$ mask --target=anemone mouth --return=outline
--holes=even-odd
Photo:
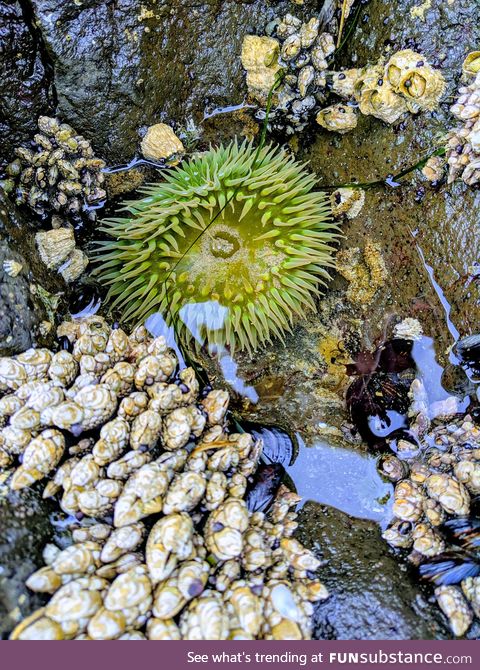
[[[330,203],[325,194],[314,190],[316,178],[282,149],[266,146],[259,151],[251,144],[234,142],[208,151],[163,174],[163,181],[142,189],[143,199],[123,203],[126,216],[104,220],[100,229],[111,238],[96,243],[95,259],[100,280],[109,287],[107,298],[112,309],[118,309],[123,320],[140,322],[157,311],[188,340],[198,341],[198,332],[205,342],[252,350],[291,329],[293,322],[315,307],[314,298],[328,279],[338,228],[330,219]],[[217,303],[218,309],[211,309],[212,303]],[[189,323],[182,315],[189,313]]]
[[[240,251],[242,243],[239,233],[224,226],[216,225],[208,232],[211,234],[205,236],[205,243],[201,246],[207,248],[204,250],[211,254],[214,258],[220,258],[226,260],[235,258],[236,254]]]

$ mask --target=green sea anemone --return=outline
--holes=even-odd
[[[252,350],[289,330],[296,317],[304,317],[307,309],[314,309],[314,296],[329,277],[327,268],[332,266],[333,242],[338,235],[337,226],[331,221],[328,200],[322,192],[314,191],[316,178],[282,149],[266,146],[259,151],[250,143],[235,143],[211,149],[162,174],[163,181],[141,189],[145,198],[124,203],[125,217],[105,219],[100,229],[113,239],[97,242],[97,275],[109,288],[107,300],[121,312],[123,320],[140,322],[153,313],[160,312],[168,323],[176,327],[177,334],[214,344]]]

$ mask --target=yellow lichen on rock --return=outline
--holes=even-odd
[[[331,331],[326,333],[320,340],[318,344],[318,350],[324,361],[326,366],[326,374],[322,382],[323,386],[336,390],[340,390],[347,386],[351,380],[346,373],[346,365],[353,362],[347,351],[340,332],[336,327]]]
[[[381,248],[379,244],[368,239],[363,250],[358,247],[348,249],[341,251],[337,254],[337,270],[349,283],[346,294],[347,298],[353,305],[357,305],[365,309],[370,305],[377,291],[384,286],[388,272],[381,252]]]
[[[276,76],[280,68],[278,61],[280,43],[276,39],[264,36],[246,35],[243,40],[241,56],[241,61],[243,66],[247,72],[247,86],[250,94],[260,102],[265,102],[269,92],[275,82]]]
[[[141,143],[141,150],[144,157],[149,160],[157,161],[167,159],[177,154],[182,154],[186,151],[181,141],[174,132],[171,127],[163,123],[159,123],[149,127]]]

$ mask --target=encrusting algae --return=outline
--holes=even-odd
[[[333,266],[333,244],[338,236],[338,227],[331,219],[328,198],[321,192],[315,191],[316,178],[284,151],[268,145],[257,150],[251,143],[233,144],[212,149],[163,174],[163,181],[141,189],[145,198],[125,203],[126,216],[104,220],[100,229],[113,239],[97,242],[97,274],[101,282],[109,287],[107,299],[112,309],[118,308],[124,322],[138,322],[159,311],[170,324],[175,324],[179,335],[200,344],[228,345],[231,349],[253,349],[283,335],[297,318],[302,318],[307,310],[314,309],[314,297],[329,278],[328,269]]]
[[[297,526],[295,508],[300,498],[282,485],[267,515],[246,502],[246,487],[261,457],[262,441],[247,433],[230,433],[227,418],[229,394],[221,390],[202,391],[191,367],[178,371],[176,355],[167,346],[163,337],[151,338],[142,325],[128,336],[121,328],[112,330],[102,318],[96,316],[62,324],[57,333],[71,341],[72,352],[31,349],[16,357],[0,359],[1,470],[12,490],[28,487],[48,477],[43,497],[58,497],[61,510],[81,520],[72,531],[73,544],[63,549],[49,543],[43,551],[45,565],[28,577],[27,586],[34,591],[51,595],[49,602],[17,625],[10,639],[190,639],[310,639],[312,631],[313,603],[329,597],[326,589],[315,575],[321,561],[292,536]]]
[[[358,305],[365,309],[372,301],[377,291],[384,285],[388,273],[381,252],[380,245],[369,239],[366,243],[363,252],[358,247],[346,249],[337,254],[337,270],[349,283],[346,294],[347,299],[353,304]]]

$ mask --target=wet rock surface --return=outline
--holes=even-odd
[[[58,95],[57,114],[91,140],[97,152],[111,162],[129,161],[138,148],[145,127],[163,120],[179,127],[191,115],[201,120],[206,109],[242,102],[246,85],[239,57],[244,34],[261,32],[269,19],[286,11],[309,12],[316,3],[306,3],[302,10],[285,1],[271,5],[261,0],[234,2],[211,0],[193,6],[180,2],[124,0],[114,3],[101,0],[61,3],[56,0],[0,1],[0,38],[4,38],[0,84],[2,160],[10,160],[13,148],[33,135],[38,114],[52,113]],[[348,381],[343,363],[362,347],[374,348],[392,318],[419,317],[426,333],[435,338],[439,362],[443,362],[457,328],[463,336],[477,329],[480,312],[478,285],[473,279],[479,254],[478,227],[480,195],[462,184],[430,186],[418,172],[409,174],[398,187],[380,186],[366,190],[366,203],[359,217],[343,225],[342,249],[364,248],[368,238],[380,244],[388,272],[386,284],[367,307],[346,302],[347,281],[336,276],[316,315],[285,340],[251,359],[240,359],[238,374],[260,399],[260,404],[238,401],[238,415],[320,435],[327,421],[333,423],[339,443],[345,443],[340,428],[345,419],[344,394]],[[322,186],[329,187],[353,181],[370,182],[399,172],[426,156],[452,121],[447,111],[460,77],[462,59],[480,43],[477,9],[472,0],[433,1],[424,22],[409,15],[418,0],[371,1],[360,10],[359,22],[333,66],[356,66],[375,61],[390,49],[411,48],[422,52],[448,78],[447,100],[438,111],[411,116],[391,127],[374,118],[361,117],[355,131],[340,137],[316,128],[315,135],[302,137],[298,158],[309,158]],[[318,638],[431,638],[451,636],[440,613],[383,542],[376,524],[353,519],[331,509],[308,502],[302,514],[301,538],[312,547],[318,540],[332,596],[315,614]],[[37,281],[53,294],[62,288],[55,277],[44,275],[36,261],[28,227],[6,200],[0,200],[0,354],[12,354],[37,342],[38,324],[47,317],[44,303],[32,297],[30,286]],[[22,583],[38,563],[39,553],[49,535],[46,509],[31,495],[0,503],[1,542],[0,547],[0,578],[9,577],[8,591],[0,581],[0,617],[5,635],[16,619],[7,616],[28,593]],[[229,138],[243,127],[231,115],[226,115],[211,132],[214,140]],[[3,259],[19,261],[26,268],[15,278],[3,273]],[[212,383],[218,386],[226,368],[208,364]],[[29,594],[22,615],[39,605]],[[446,328],[446,314],[453,320]]]
[[[377,313],[400,311],[406,316],[418,316],[436,338],[440,348],[451,343],[445,325],[445,303],[452,305],[450,317],[461,334],[469,333],[478,321],[480,301],[477,283],[469,284],[480,252],[477,231],[480,203],[478,192],[459,183],[430,186],[417,169],[398,181],[398,186],[380,186],[367,190],[365,206],[359,216],[344,227],[344,247],[362,245],[369,236],[381,244],[391,279],[368,317],[374,323]],[[345,48],[337,57],[336,67],[366,64],[399,49],[411,48],[421,53],[441,71],[448,84],[439,110],[408,116],[392,127],[369,117],[361,117],[354,133],[336,137],[320,131],[305,152],[319,176],[321,186],[349,182],[367,183],[397,174],[421,160],[441,143],[442,134],[455,123],[449,112],[461,75],[462,62],[468,53],[477,48],[480,37],[477,11],[469,0],[456,0],[453,4],[434,0],[425,14],[425,21],[411,16],[410,10],[418,4],[417,0],[402,0],[398,3],[373,0],[361,8],[358,24]]]
[[[476,332],[480,311],[479,284],[477,280],[479,248],[478,221],[480,210],[480,194],[461,183],[430,185],[418,170],[413,170],[393,184],[384,183],[367,189],[364,207],[355,219],[342,221],[341,252],[358,248],[362,255],[368,246],[377,245],[387,270],[384,282],[368,304],[353,304],[348,301],[350,283],[337,274],[320,300],[317,315],[308,317],[308,323],[297,327],[284,346],[278,342],[252,359],[240,358],[236,374],[254,388],[260,400],[256,405],[242,402],[241,411],[247,411],[253,420],[279,421],[307,433],[321,435],[323,423],[333,423],[338,430],[346,419],[343,398],[348,381],[343,364],[362,349],[373,350],[388,334],[395,320],[411,317],[419,320],[426,335],[434,339],[437,360],[443,367],[448,361],[447,351],[456,337]],[[460,81],[463,59],[480,43],[480,32],[476,10],[468,0],[457,0],[452,4],[434,0],[423,21],[410,15],[410,11],[419,1],[384,2],[372,0],[361,7],[357,24],[331,66],[334,70],[371,63],[400,49],[411,48],[423,54],[447,79],[447,90],[438,110],[407,116],[391,127],[376,118],[360,115],[357,129],[342,136],[316,127],[314,133],[305,132],[299,139],[298,159],[307,160],[318,176],[320,186],[331,190],[343,184],[382,181],[415,165],[442,143],[442,138],[455,121],[448,112]],[[222,375],[221,366],[209,363],[211,374]]]
[[[440,613],[429,605],[427,594],[423,592],[405,566],[401,565],[382,540],[378,526],[372,522],[354,519],[332,508],[308,502],[303,508],[299,518],[300,525],[299,538],[326,562],[322,569],[322,577],[331,595],[315,612],[315,637],[322,639],[441,639],[451,636]]]
[[[54,92],[51,81],[52,73],[45,55],[42,42],[31,19],[28,2],[13,0],[1,0],[0,5],[0,105],[0,164],[7,160],[15,147],[29,138],[35,131],[36,118],[41,114],[47,113],[54,105]]]
[[[280,3],[274,7],[260,1],[226,2],[211,0],[195,4],[162,0],[121,0],[115,3],[95,0],[79,3],[60,3],[55,0],[31,0],[36,23],[40,29],[53,68],[59,115],[91,140],[98,153],[112,162],[129,160],[138,148],[140,140],[139,129],[163,121],[181,125],[192,113],[202,118],[205,109],[242,101],[244,85],[240,56],[243,35],[263,25],[288,2]]]
[[[59,303],[54,294],[61,293],[66,287],[59,275],[47,271],[41,262],[36,251],[33,232],[29,230],[26,219],[0,190],[0,355],[11,355],[25,350],[35,343],[40,344],[49,342],[54,329],[45,325],[55,319],[54,305]],[[21,268],[16,276],[11,276],[7,270],[9,260],[19,264]],[[47,330],[39,327],[42,322]]]
[[[28,281],[23,277],[10,277],[4,268],[4,264],[10,260],[19,263],[23,266],[25,259],[17,252],[10,248],[6,241],[0,239],[0,353],[9,354],[24,350],[31,345],[31,333],[34,323],[34,317],[29,308],[29,290]]]

